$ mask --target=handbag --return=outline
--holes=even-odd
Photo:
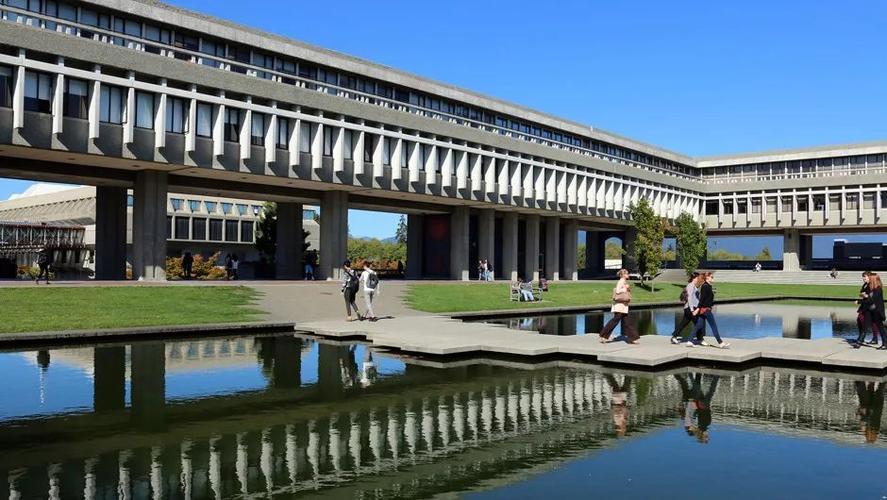
[[[614,291],[612,298],[613,302],[628,304],[631,300],[631,296],[630,292],[626,291],[621,292],[617,293]]]

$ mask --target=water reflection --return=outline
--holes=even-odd
[[[732,338],[743,338],[780,337],[806,339],[834,337],[851,338],[856,332],[855,310],[852,304],[799,305],[771,303],[728,304],[717,306],[718,325],[724,336]],[[594,312],[585,314],[536,316],[491,320],[487,322],[504,324],[512,329],[549,335],[576,335],[597,334],[612,316],[610,312]],[[655,309],[633,309],[630,313],[641,335],[670,335],[683,321],[683,311],[679,308],[659,308]]]
[[[542,365],[513,366],[501,361],[464,361],[438,367],[419,359],[405,359],[358,344],[329,343],[291,336],[227,339],[196,342],[152,342],[50,351],[0,354],[0,369],[17,370],[21,359],[46,360],[36,377],[58,378],[75,364],[87,375],[66,388],[92,405],[75,405],[53,412],[40,411],[40,402],[5,410],[0,425],[0,474],[5,479],[0,498],[222,498],[264,495],[283,498],[329,491],[338,496],[380,498],[417,497],[472,490],[495,480],[513,481],[520,471],[558,464],[599,449],[612,448],[663,429],[686,433],[702,444],[726,427],[829,440],[843,444],[885,446],[880,433],[885,383],[879,378],[764,368],[741,372],[683,369],[654,374],[559,362]],[[247,377],[256,373],[265,384],[242,386],[228,378],[231,372]],[[3,402],[16,395],[3,385]],[[191,374],[203,387],[192,387],[186,375]],[[22,387],[40,389],[29,384],[22,370]]]

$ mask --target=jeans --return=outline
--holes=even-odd
[[[523,301],[535,301],[535,299],[532,292],[528,290],[520,290],[521,295]]]
[[[672,332],[672,337],[678,337],[680,333],[687,325],[691,324],[695,325],[697,317],[693,316],[689,308],[683,308],[683,318],[681,322],[676,329]],[[696,337],[698,341],[702,340],[704,336],[704,324],[702,328],[697,334]]]
[[[626,337],[629,341],[634,341],[639,339],[639,333],[633,324],[628,318],[628,314],[616,312],[604,327],[600,333],[600,337],[607,340],[617,324],[621,323],[622,327],[622,335]]]
[[[372,303],[374,298],[375,293],[375,289],[364,289],[364,296],[366,311],[366,316],[370,318],[374,318],[375,314],[372,307]]]
[[[704,313],[697,315],[697,320],[695,325],[690,334],[681,340],[685,342],[690,340],[688,339],[694,336],[704,328],[707,321],[719,345],[722,342],[713,313],[710,309]]]
[[[355,302],[356,290],[346,287],[343,292],[346,308],[347,315],[350,317],[352,314],[352,307],[356,315],[360,316],[359,311]]]

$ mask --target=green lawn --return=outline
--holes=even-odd
[[[254,307],[257,294],[252,288],[227,286],[155,286],[86,287],[68,288],[36,285],[32,288],[0,288],[0,299],[4,312],[0,332],[56,331],[65,330],[240,322],[261,320],[263,313]]]
[[[509,285],[505,283],[414,284],[407,289],[406,300],[410,307],[421,311],[438,313],[517,309],[527,309],[548,307],[610,305],[614,282],[587,282],[583,283],[552,283],[550,292],[544,296],[544,301],[532,303],[509,301]],[[779,285],[732,283],[719,283],[715,282],[716,300],[765,296],[788,296],[815,299],[830,297],[856,298],[859,288],[855,286],[821,285]],[[655,293],[633,285],[633,304],[656,302],[678,302],[682,283],[657,283]]]

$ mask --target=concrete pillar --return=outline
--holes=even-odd
[[[139,171],[136,175],[134,191],[133,224],[132,240],[133,248],[133,278],[139,280],[157,281],[166,279],[165,265],[167,242],[167,187],[168,173],[159,171]]]
[[[545,268],[544,273],[546,278],[550,280],[560,280],[560,219],[557,217],[547,217],[545,225],[546,235],[545,262]]]
[[[165,344],[161,342],[143,342],[133,344],[131,348],[131,411],[132,419],[139,425],[153,429],[162,427],[164,422],[165,402]]]
[[[591,277],[603,273],[604,267],[604,238],[601,232],[594,231],[586,231],[586,271]]]
[[[799,265],[804,268],[807,268],[813,256],[813,235],[805,235],[801,234],[799,237]]]
[[[783,254],[783,271],[800,271],[800,266],[799,256],[800,248],[800,235],[797,229],[790,229],[785,231],[784,235]]]
[[[450,254],[450,271],[451,279],[465,281],[469,281],[469,211],[468,207],[460,206],[453,209],[450,220],[451,243]]]
[[[94,411],[116,410],[125,408],[125,388],[126,382],[125,347],[121,346],[113,347],[94,347]]]
[[[276,279],[301,279],[303,272],[303,245],[304,241],[303,232],[303,208],[301,204],[288,202],[279,202],[277,206],[277,226],[275,258],[276,272]]]
[[[532,281],[538,280],[540,276],[539,269],[539,261],[540,219],[539,215],[529,215],[526,220],[525,229],[525,267],[527,275],[524,279]]]
[[[509,212],[504,214],[502,228],[502,263],[500,273],[500,277],[513,281],[518,278],[518,214]]]
[[[127,194],[126,189],[122,187],[110,187],[98,186],[96,190],[96,265],[95,278],[99,280],[122,280],[126,278]]]
[[[478,213],[478,259],[483,260],[494,261],[495,245],[495,210],[491,209],[481,209]],[[494,272],[496,270],[494,265]]]
[[[563,239],[563,247],[564,264],[563,262],[564,279],[574,281],[578,280],[578,222],[574,220],[570,220],[565,223],[563,227],[564,232]]]
[[[635,253],[635,244],[637,237],[637,229],[629,229],[625,231],[623,239],[623,267],[631,272],[637,272],[638,270]]]
[[[342,277],[341,267],[347,255],[348,221],[348,193],[341,191],[328,191],[322,195],[320,210],[320,246],[319,279],[338,280]]]
[[[407,249],[406,278],[412,280],[423,278],[423,253],[424,231],[423,226],[424,216],[417,214],[409,214],[407,222]]]

